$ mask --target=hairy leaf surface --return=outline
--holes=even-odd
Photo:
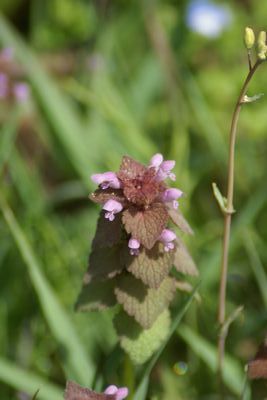
[[[107,203],[106,202],[111,199],[119,202],[124,205],[125,204],[125,200],[122,189],[114,189],[110,188],[104,189],[98,188],[95,192],[91,193],[89,197],[93,202],[101,204]]]
[[[177,271],[187,275],[198,276],[198,270],[193,259],[190,254],[187,248],[181,239],[177,237],[176,242],[176,248],[174,254],[174,263],[173,263]]]
[[[112,280],[91,282],[83,285],[81,292],[79,296],[75,307],[77,311],[92,311],[103,310],[109,308],[117,304],[116,298],[114,294],[115,280]]]
[[[164,251],[163,245],[160,243],[156,243],[150,251],[144,248],[141,250],[138,256],[133,256],[129,254],[129,250],[125,255],[125,261],[126,267],[135,277],[140,279],[147,285],[152,288],[158,288],[163,280],[168,274],[172,266],[174,258],[174,252],[172,251],[168,252]]]
[[[70,381],[67,384],[64,396],[64,400],[116,400],[116,396],[114,395],[109,395],[102,393],[97,393],[92,390],[82,387],[74,382]]]
[[[107,247],[112,246],[116,244],[120,241],[122,231],[121,220],[122,216],[120,212],[113,221],[110,221],[104,217],[105,212],[103,210],[100,214],[97,224],[96,232],[93,241],[92,246],[93,248],[102,247]]]
[[[169,215],[174,224],[183,232],[188,234],[193,235],[194,232],[193,231],[189,224],[179,209],[174,209],[173,207],[169,206],[167,206]]]
[[[143,330],[135,320],[122,311],[115,316],[114,323],[115,327],[120,340],[121,347],[126,351],[134,363],[139,364],[146,362],[159,347],[169,333],[170,323],[170,314],[169,310],[164,310],[158,317],[151,327],[148,329]]]
[[[115,293],[118,301],[129,315],[134,317],[141,326],[146,329],[150,328],[159,315],[161,314],[163,310],[167,308],[173,297],[175,292],[175,281],[169,277],[165,278],[158,289],[147,288],[141,281],[128,274],[119,276],[118,280],[118,284],[115,289]]]
[[[148,249],[151,249],[154,245],[162,231],[165,227],[167,223],[168,219],[168,213],[164,204],[160,203],[154,203],[145,210],[139,210],[132,207],[123,211],[123,215],[122,219],[125,226],[126,231],[130,234]]]
[[[88,269],[84,277],[84,283],[88,283],[92,281],[97,281],[112,278],[118,274],[122,271],[124,265],[122,261],[121,254],[121,245],[116,245],[116,246],[104,248],[97,248],[92,251],[89,258],[89,264]]]

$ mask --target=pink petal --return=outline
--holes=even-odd
[[[106,180],[104,181],[110,181],[117,178],[116,174],[114,172],[108,171],[106,172],[105,172],[102,174],[104,179]]]
[[[116,394],[116,400],[122,400],[126,398],[128,396],[129,392],[128,388],[126,387],[121,387],[123,388],[119,388]]]
[[[139,249],[140,247],[140,243],[137,239],[131,238],[128,243],[128,247],[131,249]]]
[[[120,212],[123,208],[121,204],[118,201],[111,199],[104,204],[103,209],[107,211],[116,213]]]
[[[160,167],[161,167],[161,168],[164,172],[168,172],[173,169],[175,165],[175,161],[173,160],[165,160],[167,161],[163,161]]]
[[[164,229],[161,234],[159,238],[159,240],[165,243],[168,243],[176,239],[176,234],[172,231],[168,229]]]
[[[183,192],[181,190],[174,188],[169,188],[164,191],[162,198],[162,200],[166,202],[170,202],[179,198],[183,195]]]
[[[158,153],[156,154],[152,157],[150,161],[150,165],[156,168],[157,168],[161,165],[163,161],[163,157],[162,154]]]
[[[112,395],[117,394],[118,390],[117,386],[113,385],[111,385],[107,387],[104,392],[105,394]]]
[[[103,174],[95,174],[91,175],[91,180],[95,183],[99,185],[100,184],[104,181]]]

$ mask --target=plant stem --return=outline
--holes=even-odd
[[[226,285],[227,280],[228,260],[229,246],[232,214],[234,213],[233,201],[234,183],[234,171],[235,151],[235,147],[237,131],[237,127],[239,116],[244,98],[246,94],[248,86],[254,74],[261,62],[259,59],[250,70],[241,89],[240,94],[236,103],[232,119],[230,131],[229,156],[228,163],[228,172],[227,195],[227,205],[224,214],[224,225],[223,244],[221,268],[219,299],[218,321],[222,329],[225,320]],[[220,381],[222,382],[222,369],[224,357],[226,336],[220,332],[218,342],[218,373]]]

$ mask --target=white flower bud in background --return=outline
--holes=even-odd
[[[249,28],[251,27],[246,27],[245,29],[244,42],[247,49],[248,50],[249,50],[254,46],[255,40],[255,35],[253,29]]]

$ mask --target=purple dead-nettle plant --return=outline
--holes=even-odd
[[[144,362],[157,348],[168,333],[170,321],[169,306],[179,285],[177,280],[178,274],[197,275],[197,269],[182,239],[174,231],[175,225],[184,233],[192,234],[192,230],[180,211],[178,201],[184,193],[179,189],[169,187],[168,183],[176,179],[173,170],[176,161],[164,160],[162,154],[156,154],[151,159],[147,167],[127,156],[123,157],[119,171],[115,173],[110,171],[92,175],[92,181],[99,186],[89,197],[92,201],[101,205],[102,209],[98,222],[89,260],[89,267],[84,279],[84,284],[77,303],[78,310],[86,311],[99,310],[121,304],[120,310],[115,318],[114,323],[123,347],[137,363]]]
[[[90,389],[82,387],[75,382],[69,381],[67,383],[64,398],[66,400],[123,400],[127,398],[129,392],[127,387],[123,387],[119,388],[117,386],[113,385],[108,386],[103,393],[98,393]]]

